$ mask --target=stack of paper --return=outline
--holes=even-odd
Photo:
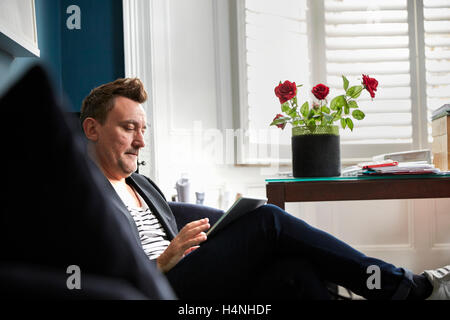
[[[360,163],[355,166],[345,168],[342,172],[342,176],[353,176],[376,175],[394,175],[417,174],[439,174],[442,172],[437,168],[435,168],[433,164],[428,163],[427,161],[407,162],[400,162],[389,160],[384,160],[382,161],[377,161]]]
[[[345,168],[342,171],[342,176],[356,176],[363,175],[366,170],[383,167],[392,166],[397,166],[398,162],[397,161],[387,160],[380,160],[382,161],[377,161],[358,163],[357,165]]]
[[[433,164],[430,164],[425,161],[421,161],[417,162],[398,162],[397,164],[388,166],[368,167],[362,173],[368,175],[379,174],[377,175],[384,174],[421,174],[440,173],[440,171],[437,167],[436,169]]]

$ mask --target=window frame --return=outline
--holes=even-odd
[[[427,149],[431,147],[428,137],[428,131],[426,83],[424,25],[423,0],[407,0],[410,74],[412,130],[412,143],[388,144],[341,144],[341,161],[344,165],[371,160],[371,155],[410,150]],[[248,127],[247,75],[245,16],[245,0],[234,0],[231,7],[231,22],[236,28],[234,36],[236,54],[235,73],[234,79],[237,83],[237,111],[236,127],[246,131]],[[325,11],[324,0],[308,0],[309,11],[308,16],[308,25],[313,26],[308,29],[309,46],[311,70],[310,77],[312,83],[325,83],[327,77],[325,64],[320,62],[325,61]],[[248,131],[243,138],[237,142],[237,164],[291,164],[290,145],[279,144],[278,150],[271,159],[250,159],[246,157],[248,150],[274,150],[274,145],[251,144]]]

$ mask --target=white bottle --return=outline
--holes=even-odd
[[[182,174],[182,177],[178,180],[177,181],[175,186],[177,193],[179,202],[189,202],[190,182],[186,175],[187,174]]]

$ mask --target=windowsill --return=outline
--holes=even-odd
[[[234,164],[235,167],[269,167],[274,165],[278,165],[279,167],[288,168],[292,168],[292,165],[291,160],[275,160],[267,161],[261,160],[257,162],[251,162],[240,164]],[[341,164],[343,167],[355,165],[362,162],[367,162],[372,161],[372,158],[344,158],[346,159],[341,159]]]

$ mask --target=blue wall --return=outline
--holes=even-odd
[[[36,8],[36,16],[38,36],[38,40],[40,52],[40,62],[45,64],[52,75],[56,85],[61,93],[62,87],[62,82],[61,43],[61,16],[60,14],[61,10],[60,1],[44,0],[35,0]],[[24,63],[25,58],[19,58],[17,63]]]
[[[36,0],[36,17],[40,58],[13,58],[0,49],[0,86],[8,80],[8,73],[13,74],[25,68],[32,62],[39,61],[46,65],[51,74],[59,93],[64,94],[72,110],[79,111],[81,107],[81,102],[91,89],[103,83],[109,82],[124,76],[123,22],[122,13],[122,0]],[[81,11],[81,30],[69,30],[66,26],[66,20],[71,15],[66,13],[67,6],[77,4]]]
[[[123,20],[122,5],[122,0],[62,0],[63,25],[71,14],[66,14],[66,8],[72,4],[79,5],[81,12],[81,30],[69,30],[66,26],[62,30],[62,74],[63,88],[69,99],[74,110],[79,110],[83,99],[96,86],[124,76]]]
[[[2,88],[7,80],[8,72],[9,74],[10,67],[13,62],[13,58],[10,56],[5,52],[0,49],[0,88]]]

